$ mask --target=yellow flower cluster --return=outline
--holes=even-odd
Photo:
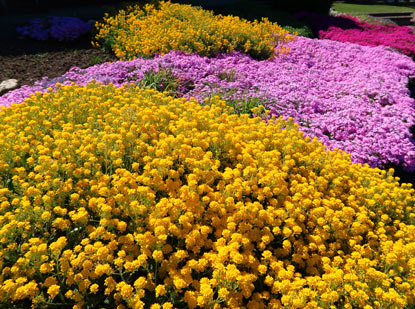
[[[276,119],[268,124],[255,117],[231,115],[224,102],[214,98],[211,106],[202,106],[194,100],[175,99],[153,90],[92,84],[85,86],[61,86],[57,91],[33,96],[22,103],[0,110],[0,302],[5,305],[43,307],[66,304],[80,309],[85,304],[99,308],[197,308],[402,308],[415,302],[415,261],[414,190],[407,184],[399,185],[391,173],[351,163],[349,156],[341,152],[326,151],[318,141],[306,139],[293,122]]]
[[[118,58],[125,59],[132,59],[139,56],[153,56],[158,53],[165,54],[172,50],[182,50],[190,53],[195,52],[201,55],[209,56],[224,52],[238,51],[247,53],[258,59],[265,59],[273,57],[276,52],[285,52],[284,43],[294,39],[294,36],[289,34],[275,23],[273,23],[266,19],[252,22],[233,16],[227,16],[215,15],[210,11],[188,5],[175,4],[168,2],[162,2],[157,6],[148,4],[143,7],[138,5],[126,10],[120,10],[116,16],[105,15],[103,22],[96,24],[97,35],[92,45],[101,46],[113,50]]]

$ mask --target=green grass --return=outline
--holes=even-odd
[[[344,13],[361,13],[386,12],[404,12],[415,11],[415,7],[401,6],[386,5],[370,4],[356,4],[336,2],[332,6],[333,9],[339,12]]]

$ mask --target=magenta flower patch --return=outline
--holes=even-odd
[[[408,26],[369,24],[361,21],[357,18],[345,15],[335,16],[337,17],[306,12],[296,13],[296,17],[308,23],[315,33],[317,33],[320,39],[328,39],[343,42],[349,42],[367,46],[377,46],[381,45],[390,47],[399,51],[407,55],[415,55],[415,37],[414,30]]]

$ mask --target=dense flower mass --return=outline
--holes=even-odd
[[[252,22],[233,16],[215,15],[211,12],[198,7],[162,2],[158,6],[148,5],[142,7],[138,5],[126,11],[122,10],[115,16],[106,16],[103,22],[96,24],[97,34],[95,38],[97,45],[113,50],[120,59],[131,59],[141,56],[153,56],[158,53],[165,54],[172,50],[181,50],[211,56],[219,53],[236,51],[245,52],[258,59],[266,59],[274,56],[276,50],[283,52],[285,50],[282,44],[294,38],[275,23],[271,22],[267,19]],[[276,49],[276,45],[280,46]]]
[[[414,31],[411,27],[394,25],[380,24],[372,24],[364,22],[355,17],[344,15],[336,16],[322,15],[308,12],[296,13],[296,17],[309,23],[313,31],[317,33],[320,39],[327,39],[344,42],[349,42],[367,46],[377,46],[381,45],[393,48],[403,53],[411,56],[415,55],[415,36]]]
[[[111,83],[118,86],[143,80],[149,72],[157,72],[167,70],[176,77],[178,96],[193,97],[201,101],[215,95],[220,95],[238,110],[245,106],[262,104],[276,116],[292,117],[300,125],[300,129],[311,137],[315,136],[331,149],[339,148],[352,154],[352,161],[364,163],[379,167],[388,164],[403,164],[406,168],[415,167],[415,148],[411,139],[410,128],[414,123],[414,103],[407,88],[408,76],[414,76],[415,64],[408,57],[381,47],[375,48],[331,41],[313,40],[299,37],[296,41],[289,43],[290,52],[268,61],[255,61],[248,56],[236,53],[210,58],[175,52],[149,60],[139,59],[102,64],[85,69],[74,68],[63,76],[55,79],[45,79],[32,86],[26,86],[6,94],[0,97],[0,105],[8,105],[21,102],[32,93],[53,88],[57,82],[68,84],[72,83],[85,84],[93,80],[106,84]]]
[[[258,118],[229,114],[224,102],[213,97],[209,106],[202,106],[194,100],[176,99],[154,90],[143,90],[130,86],[116,88],[111,85],[91,84],[85,87],[64,85],[54,93],[39,94],[0,112],[0,300],[2,304],[20,307],[40,307],[73,305],[79,309],[85,304],[98,307],[169,308],[283,308],[313,308],[317,307],[360,308],[373,303],[379,308],[402,307],[415,302],[415,260],[414,191],[410,185],[401,185],[387,172],[352,163],[346,153],[327,151],[318,141],[305,138],[295,123],[280,118],[267,124]]]
[[[22,37],[27,37],[43,41],[52,38],[61,41],[70,41],[76,39],[81,36],[91,31],[92,26],[88,23],[83,21],[78,18],[74,17],[64,17],[57,16],[53,17],[41,18],[36,18],[32,20],[30,25],[25,26],[16,28],[16,30],[20,35]]]

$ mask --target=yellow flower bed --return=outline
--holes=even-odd
[[[131,59],[141,56],[153,56],[158,53],[165,54],[172,50],[182,50],[190,53],[195,52],[201,55],[209,56],[224,52],[238,51],[247,53],[255,58],[262,59],[270,58],[277,52],[282,52],[286,49],[281,45],[275,50],[276,44],[282,44],[295,38],[277,25],[266,19],[252,22],[232,16],[215,15],[210,11],[188,5],[175,4],[168,2],[162,2],[157,6],[148,4],[143,7],[137,5],[128,10],[120,10],[116,16],[106,16],[102,22],[95,25],[97,33],[93,45],[105,47],[114,51],[117,57],[124,59]]]
[[[224,102],[214,98],[212,106],[203,106],[192,100],[176,99],[155,91],[91,84],[85,87],[64,85],[55,93],[39,94],[0,112],[0,303],[21,308],[71,305],[79,309],[85,304],[99,308],[142,308],[146,305],[152,308],[315,308],[362,308],[369,304],[377,308],[399,308],[414,303],[415,263],[414,191],[410,185],[401,185],[387,172],[351,163],[348,154],[326,151],[319,142],[306,140],[295,124],[279,119],[268,125],[257,118],[229,114]]]

